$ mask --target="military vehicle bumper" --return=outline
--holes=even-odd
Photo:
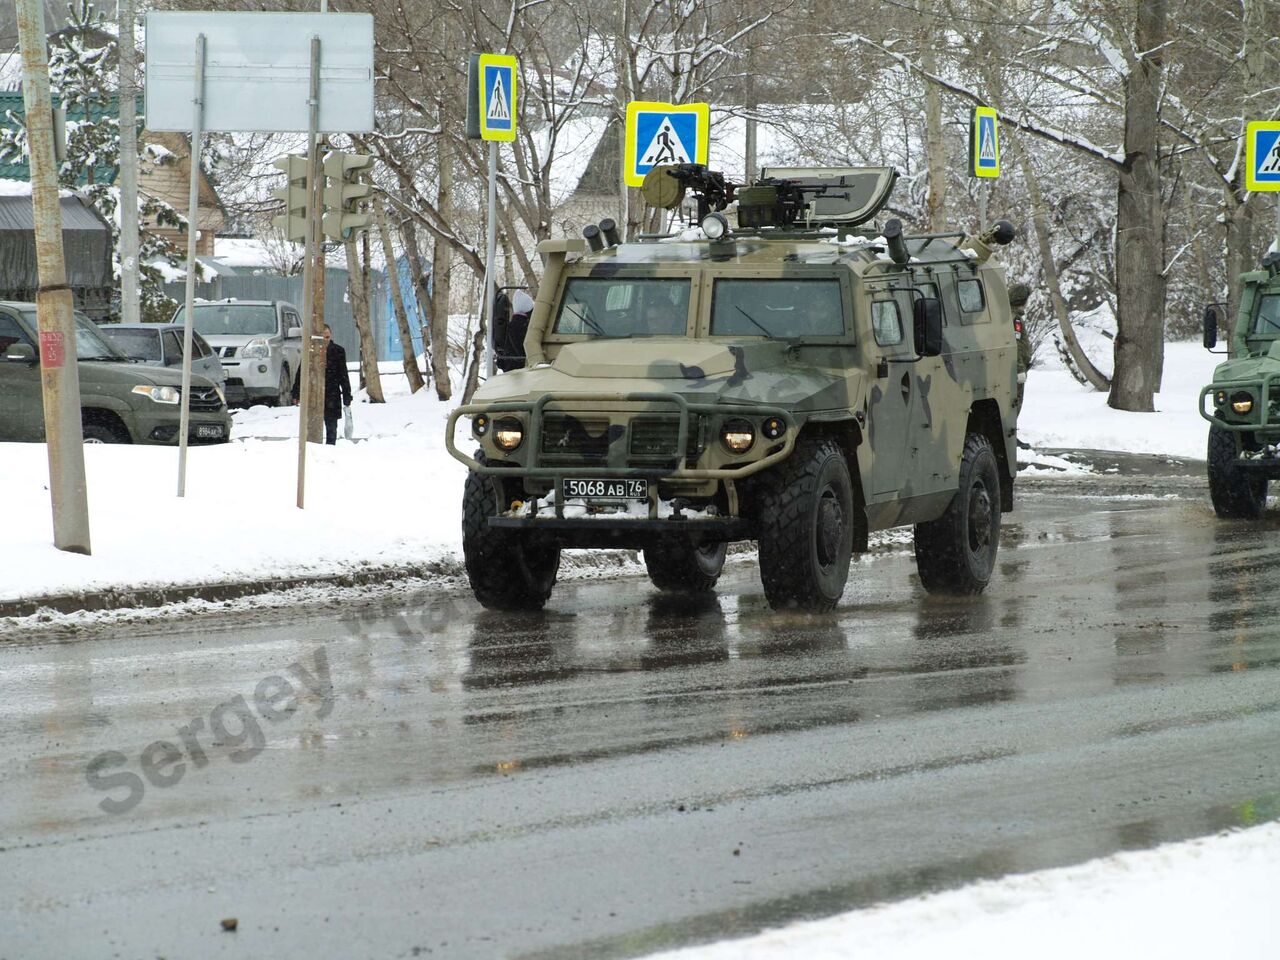
[[[1236,433],[1251,432],[1280,432],[1280,373],[1269,373],[1258,379],[1212,384],[1202,389],[1199,400],[1199,412],[1203,418],[1221,429]],[[1248,413],[1240,414],[1225,409],[1236,397],[1245,393],[1254,404]],[[1206,409],[1205,398],[1211,398],[1214,405],[1213,411]],[[1226,416],[1217,415],[1220,409]]]
[[[477,474],[536,479],[554,483],[558,495],[565,477],[584,475],[612,479],[630,478],[673,481],[734,480],[746,478],[790,456],[798,430],[794,416],[782,408],[759,404],[693,403],[676,393],[631,393],[551,394],[529,401],[508,401],[465,405],[454,410],[448,420],[445,438],[449,453]],[[636,409],[625,411],[637,417],[654,413],[656,406],[674,407],[679,425],[673,452],[675,468],[630,462],[623,465],[584,461],[580,463],[543,464],[542,437],[543,415],[548,405],[600,404],[636,404]],[[786,425],[783,434],[775,441],[762,441],[768,452],[763,456],[721,467],[697,468],[686,465],[692,416],[756,419],[776,417]],[[520,447],[525,462],[504,461],[501,465],[483,464],[456,448],[454,436],[458,419],[482,414],[495,418],[504,414],[520,414],[528,432]]]

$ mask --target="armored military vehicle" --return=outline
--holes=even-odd
[[[672,209],[697,202],[691,226],[675,233],[622,243],[612,220],[585,228],[584,238],[541,242],[545,268],[526,337],[527,367],[492,378],[448,421],[447,446],[470,469],[463,496],[464,562],[476,597],[490,608],[539,608],[553,591],[562,548],[641,549],[652,582],[663,591],[708,591],[722,572],[728,542],[756,541],[765,596],[773,607],[832,609],[845,590],[852,554],[867,550],[870,532],[913,524],[919,577],[928,591],[977,594],[992,577],[1003,511],[1012,509],[1016,464],[1016,350],[1003,269],[990,259],[993,244],[1010,242],[1014,228],[1003,220],[981,238],[955,233],[904,236],[900,220],[870,226],[889,198],[898,173],[890,168],[773,168],[753,185],[737,186],[699,165],[655,168],[643,189],[650,206]],[[457,449],[454,427],[468,417],[476,454]],[[736,230],[723,211],[737,202]]]
[[[1255,518],[1265,509],[1268,480],[1280,478],[1280,252],[1272,252],[1263,259],[1263,270],[1242,274],[1243,290],[1228,349],[1229,359],[1215,369],[1212,383],[1200,392],[1200,413],[1210,422],[1207,455],[1210,496],[1217,515],[1224,518]],[[1204,316],[1204,344],[1209,350],[1217,346],[1219,325],[1226,319],[1220,304],[1208,306]]]

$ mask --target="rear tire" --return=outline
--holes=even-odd
[[[555,545],[534,544],[524,532],[493,529],[487,524],[488,518],[499,514],[499,504],[507,504],[501,479],[469,473],[464,486],[463,507],[463,552],[466,571],[475,597],[486,608],[502,610],[539,610],[545,605],[555,584],[560,561],[560,548]]]
[[[916,525],[914,539],[918,574],[925,589],[930,593],[972,595],[981,593],[989,583],[995,564],[1000,532],[1001,510],[1001,492],[998,462],[989,441],[980,434],[969,434],[966,438],[960,470],[959,486],[945,513],[938,519]]]
[[[293,379],[287,366],[282,366],[278,395],[276,400],[275,405],[279,407],[287,407],[293,405]]]
[[[714,589],[725,563],[727,548],[726,543],[713,543],[695,544],[683,538],[667,536],[648,544],[642,552],[649,577],[654,586],[665,592],[690,594],[707,593]]]
[[[847,581],[852,553],[855,523],[853,487],[844,453],[834,441],[799,441],[792,455],[763,479],[756,504],[760,527],[759,556],[762,583],[769,605],[775,609],[789,607],[818,612],[832,610],[842,597]]]
[[[1238,452],[1232,433],[1211,425],[1208,438],[1207,469],[1211,500],[1218,517],[1226,519],[1257,519],[1265,509],[1268,482],[1266,477],[1243,470],[1236,463]]]

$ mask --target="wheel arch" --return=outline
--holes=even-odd
[[[975,401],[970,410],[965,434],[977,434],[985,437],[991,445],[996,456],[1001,476],[1001,512],[1011,512],[1014,507],[1014,484],[1016,477],[1016,436],[1012,431],[1006,433],[998,403],[993,397]]]
[[[855,507],[854,553],[864,553],[868,551],[869,527],[866,512],[866,503],[856,449],[862,444],[862,431],[856,420],[851,418],[837,421],[809,421],[802,427],[798,440],[831,440],[839,445],[844,454],[847,467],[852,481]]]
[[[106,426],[116,431],[121,435],[126,438],[126,442],[132,443],[135,439],[124,420],[116,411],[102,407],[91,406],[82,408],[81,412],[82,424],[94,423]]]

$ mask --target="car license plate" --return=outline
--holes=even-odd
[[[564,496],[568,499],[582,498],[587,499],[642,500],[648,499],[648,481],[644,479],[609,479],[587,478],[566,478],[563,482]]]
[[[195,428],[195,435],[199,438],[221,438],[224,434],[221,426],[216,424],[210,425],[198,424]]]

